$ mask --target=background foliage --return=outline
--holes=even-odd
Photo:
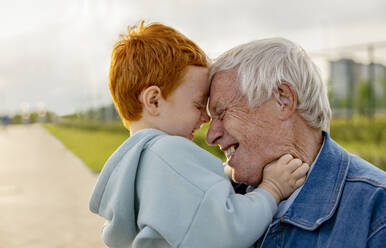
[[[55,136],[62,141],[64,145],[70,149],[73,153],[83,160],[88,167],[95,172],[99,172],[108,158],[119,146],[124,141],[129,137],[129,133],[120,122],[100,123],[101,122],[69,120],[55,124],[41,124]],[[380,168],[386,171],[386,118],[382,117],[371,119],[360,117],[356,117],[351,119],[334,119],[331,123],[331,128],[330,133],[332,138],[349,151],[356,154],[374,164]],[[195,133],[194,142],[210,152],[224,161],[225,157],[221,150],[216,146],[208,146],[205,141],[208,123]]]

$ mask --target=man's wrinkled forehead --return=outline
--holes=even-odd
[[[220,71],[216,72],[211,79],[210,83],[209,92],[209,97],[211,97],[213,91],[224,91],[228,89],[229,87],[234,86],[231,88],[238,88],[239,84],[238,78],[237,75],[237,68],[232,68],[232,69]]]
[[[239,88],[239,83],[237,79],[237,71],[232,69],[229,70],[217,72],[214,76],[210,86],[209,99],[208,109],[210,114],[214,115],[221,110],[237,99],[240,95]]]

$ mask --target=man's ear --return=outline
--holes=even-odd
[[[276,100],[279,107],[280,119],[283,120],[288,120],[293,114],[296,110],[297,106],[297,94],[295,88],[290,84],[288,82],[282,81],[282,82],[278,84],[277,90],[278,91],[274,93],[275,95]]]
[[[151,115],[155,116],[159,115],[159,107],[160,101],[162,97],[160,88],[157,86],[150,86],[141,92],[140,99],[143,105],[145,110]]]

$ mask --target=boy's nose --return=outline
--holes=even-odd
[[[201,118],[202,124],[207,123],[210,121],[210,118],[207,112],[206,111],[202,111]]]

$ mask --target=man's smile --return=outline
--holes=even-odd
[[[233,144],[227,147],[228,148],[221,149],[225,154],[228,160],[229,161],[233,155],[234,155],[237,150],[239,146],[238,142],[237,144]]]

